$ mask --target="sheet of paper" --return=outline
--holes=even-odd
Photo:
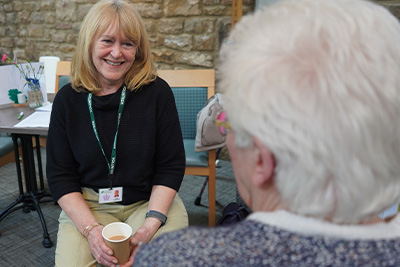
[[[20,122],[13,126],[16,127],[49,127],[50,119],[51,112],[34,112],[29,116],[24,119]]]
[[[45,105],[41,107],[35,109],[36,111],[40,111],[51,112],[52,108],[52,103],[48,102],[43,104]]]

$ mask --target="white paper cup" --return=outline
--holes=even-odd
[[[127,262],[130,256],[130,241],[132,234],[132,228],[128,224],[120,222],[115,222],[107,225],[103,228],[102,233],[104,239],[106,243],[113,251],[114,255],[118,260],[119,265]]]
[[[18,104],[21,104],[26,103],[26,98],[24,94],[23,93],[19,93],[17,96],[18,100]]]

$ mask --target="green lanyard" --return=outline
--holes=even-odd
[[[124,107],[126,94],[126,88],[124,85],[124,87],[121,94],[120,102],[118,112],[118,117],[117,130],[115,135],[114,140],[111,156],[111,164],[108,160],[106,156],[100,140],[99,137],[96,126],[95,119],[92,106],[92,93],[89,93],[87,98],[88,104],[93,130],[101,150],[104,156],[108,166],[109,170],[109,175],[108,173],[109,181],[109,187],[112,188],[112,181],[115,167],[116,157],[116,146],[117,142],[118,130],[122,113]]]

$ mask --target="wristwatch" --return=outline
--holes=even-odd
[[[149,210],[146,214],[146,218],[150,217],[159,219],[161,222],[161,226],[164,226],[166,222],[167,218],[168,217],[160,212],[153,210]]]

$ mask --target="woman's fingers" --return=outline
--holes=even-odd
[[[88,237],[88,240],[91,252],[97,262],[103,265],[110,266],[114,266],[118,263],[116,258],[113,255],[113,251],[105,243],[101,233],[102,227],[95,227],[100,229],[93,229]]]

